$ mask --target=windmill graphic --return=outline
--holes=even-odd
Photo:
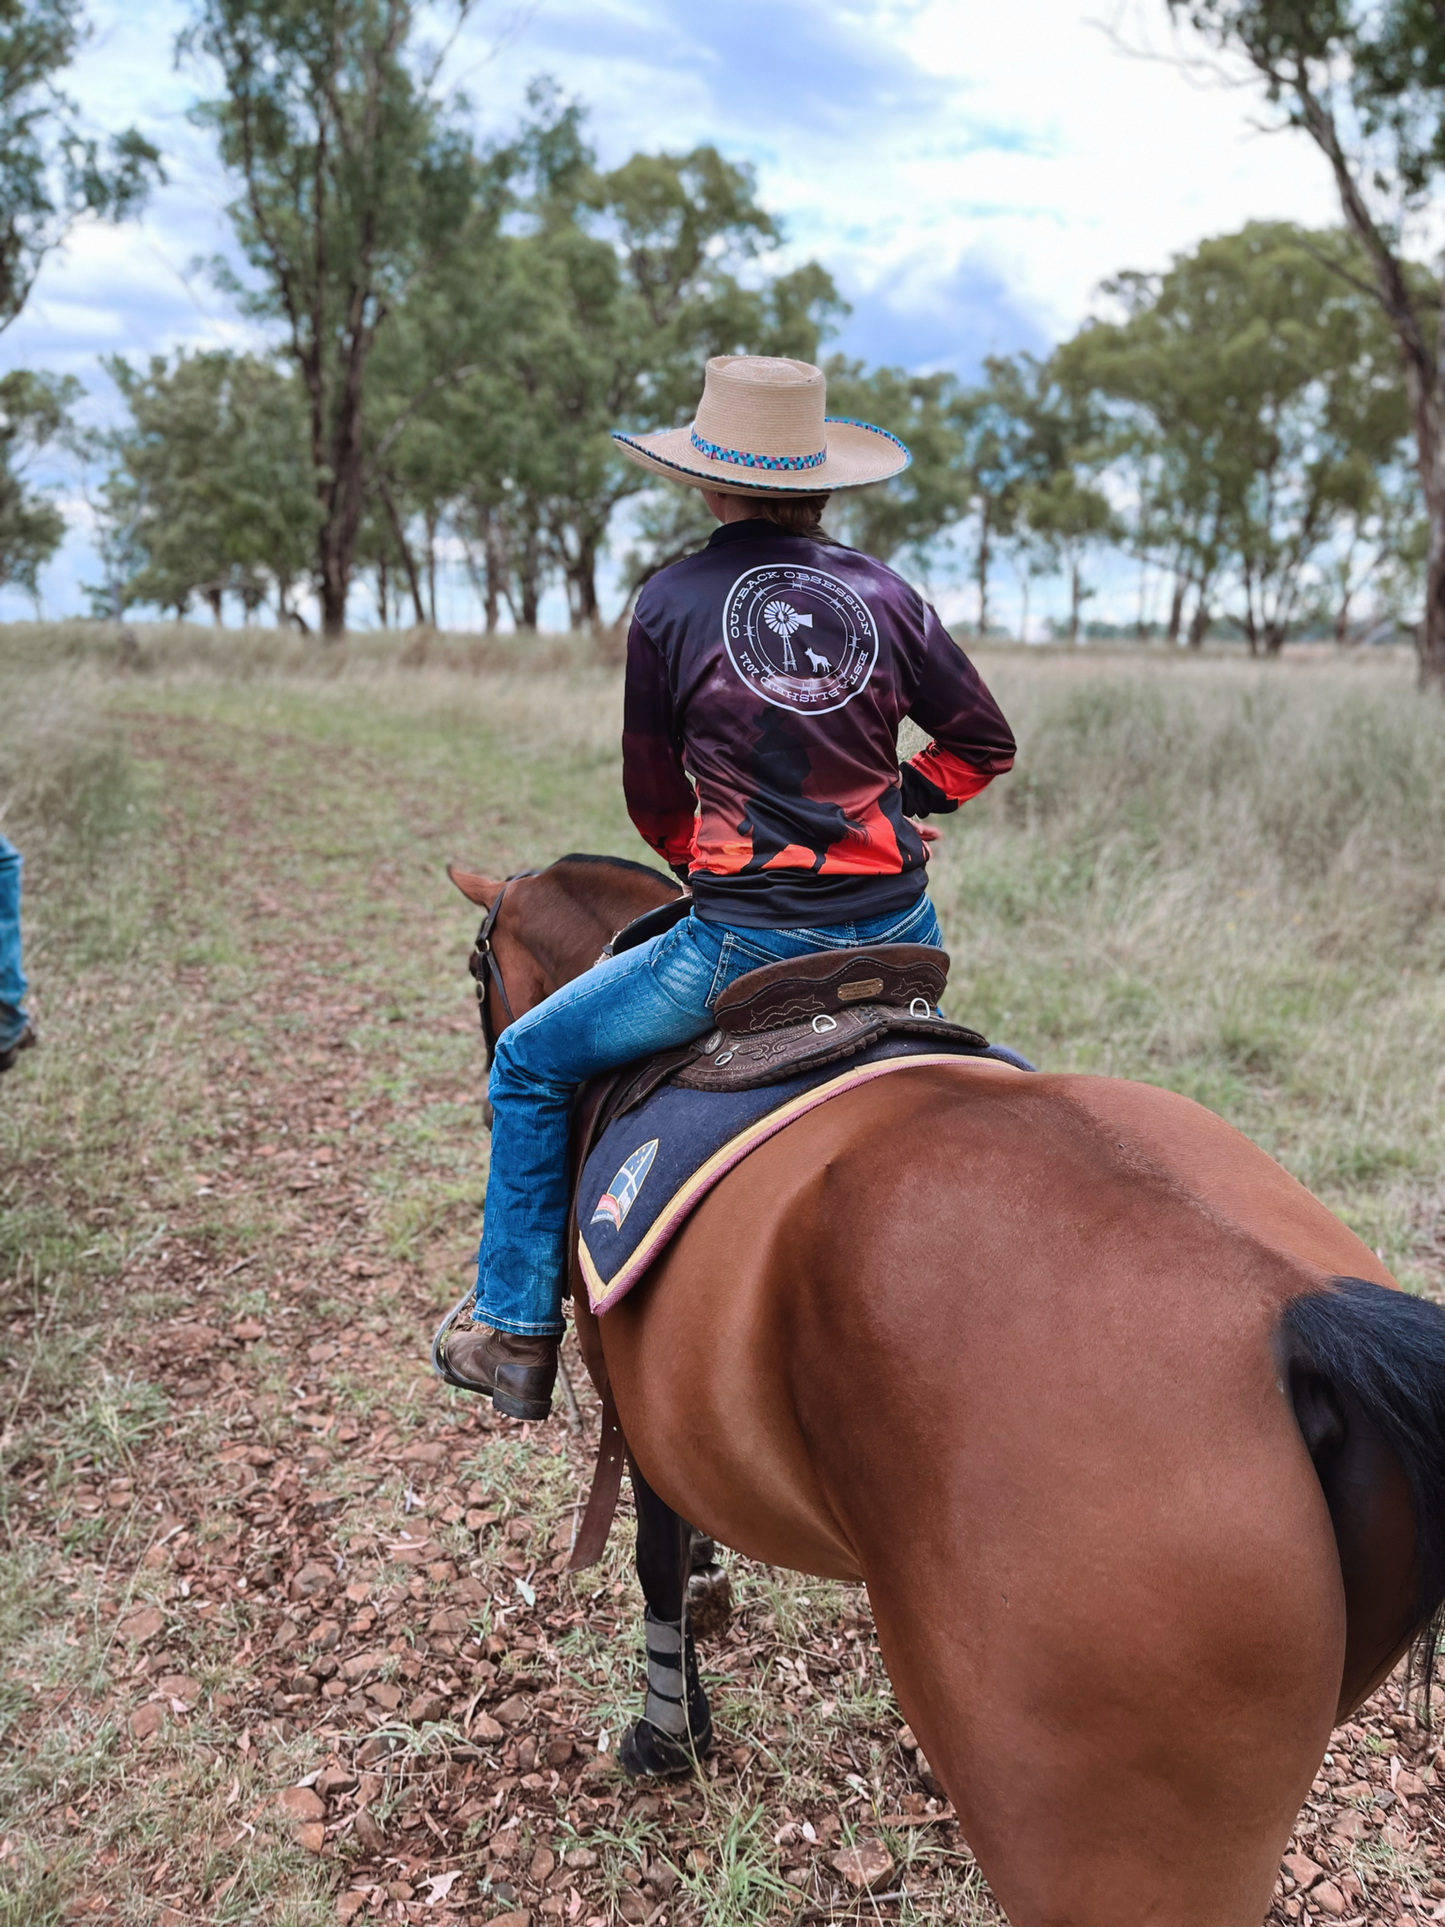
[[[778,599],[768,603],[763,612],[763,620],[783,640],[783,670],[797,672],[797,663],[791,642],[792,635],[800,628],[813,629],[813,615],[800,613],[784,600]]]

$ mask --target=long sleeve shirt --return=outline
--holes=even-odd
[[[719,527],[706,548],[652,577],[639,599],[628,640],[624,733],[624,784],[629,815],[644,838],[678,873],[687,870],[699,915],[714,921],[757,927],[816,926],[886,915],[906,907],[924,889],[926,849],[909,816],[955,808],[1011,767],[1016,747],[1008,726],[976,670],[925,601],[897,574],[872,558],[752,518]],[[933,740],[900,770],[896,742],[902,718],[911,717]]]

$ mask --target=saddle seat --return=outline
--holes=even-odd
[[[736,979],[714,1006],[715,1029],[693,1043],[660,1051],[586,1087],[580,1104],[588,1140],[667,1082],[698,1091],[735,1092],[777,1083],[857,1054],[891,1033],[926,1037],[937,1050],[982,1056],[990,1048],[980,1033],[941,1017],[936,1010],[948,980],[949,956],[936,946],[884,944],[832,949],[761,967]]]

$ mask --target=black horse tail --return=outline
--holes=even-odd
[[[1346,1597],[1347,1637],[1339,1716],[1351,1711],[1380,1682],[1407,1646],[1411,1649],[1411,1676],[1423,1689],[1423,1715],[1428,1724],[1436,1654],[1445,1617],[1445,1307],[1358,1278],[1340,1277],[1289,1302],[1283,1314],[1283,1363],[1299,1428],[1317,1472],[1334,1527]],[[1410,1534],[1401,1474],[1413,1520]]]

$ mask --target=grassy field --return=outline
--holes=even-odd
[[[610,1762],[637,1693],[640,1617],[625,1528],[593,1574],[561,1573],[596,1421],[520,1429],[437,1387],[423,1367],[429,1322],[465,1285],[485,1181],[480,1049],[464,960],[476,918],[442,876],[449,856],[497,874],[577,848],[642,855],[620,800],[618,666],[572,639],[358,639],[337,651],[287,636],[143,629],[141,666],[126,666],[105,628],[79,624],[0,631],[0,827],[27,851],[27,957],[43,1044],[0,1084],[0,1725],[0,1922],[495,1921],[723,1923],[847,1917],[998,1922],[975,1866],[901,1735],[861,1594],[734,1562],[735,1628],[703,1653],[722,1736],[716,1771],[675,1791],[633,1793]],[[1165,1083],[1213,1106],[1280,1158],[1381,1252],[1410,1289],[1445,1297],[1445,716],[1417,696],[1404,658],[1306,653],[1284,663],[993,648],[980,659],[1021,739],[1020,768],[942,829],[933,886],[954,961],[949,1011],[1052,1069],[1089,1069]],[[1428,1918],[1442,1884],[1431,1742],[1383,1697],[1341,1739],[1320,1787],[1365,1816],[1354,1842],[1300,1835],[1358,1919]],[[853,1903],[831,1860],[855,1836],[884,1840],[903,1901]],[[1278,1920],[1319,1918],[1319,1904],[1280,1885]]]

